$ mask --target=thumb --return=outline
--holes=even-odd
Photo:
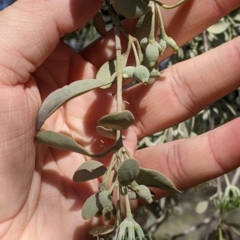
[[[62,36],[84,25],[97,11],[101,6],[104,0],[65,0],[61,1],[55,0],[42,1],[36,0],[19,0],[1,12],[0,13],[0,36],[2,36],[0,40],[1,51],[0,60],[0,81],[4,84],[9,84],[14,85],[20,83],[24,83],[29,79],[30,75],[50,54],[56,46]],[[8,76],[7,80],[5,76]]]

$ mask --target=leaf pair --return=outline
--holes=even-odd
[[[122,186],[126,186],[130,185],[133,181],[135,181],[140,185],[144,185],[148,187],[153,187],[175,193],[179,193],[180,191],[176,188],[174,184],[168,177],[161,173],[157,171],[145,168],[143,168],[139,167],[138,162],[134,159],[126,159],[120,166],[118,172],[118,179]],[[133,190],[139,191],[139,186],[135,186]],[[144,193],[142,194],[145,194],[146,190],[144,188]]]
[[[96,193],[89,197],[85,202],[82,208],[82,218],[85,220],[87,220],[95,216],[101,216],[103,212],[103,214],[109,219],[106,220],[110,220],[111,213],[114,208],[113,204],[112,203],[111,194],[106,190],[104,190],[104,191]]]

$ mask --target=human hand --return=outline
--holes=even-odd
[[[85,160],[84,156],[50,148],[34,143],[36,115],[43,99],[54,90],[78,79],[94,78],[98,68],[114,55],[114,44],[110,33],[103,39],[97,41],[79,55],[58,40],[66,33],[70,32],[84,25],[94,14],[103,2],[78,0],[65,1],[60,4],[54,1],[19,0],[0,14],[1,53],[0,58],[0,102],[0,131],[1,135],[0,186],[1,191],[0,206],[0,239],[87,239],[89,229],[97,220],[86,222],[81,219],[81,209],[84,202],[93,192],[97,191],[98,181],[76,184],[71,179],[75,170]],[[151,86],[138,86],[128,90],[123,94],[124,100],[130,103],[128,107],[133,113],[136,120],[126,133],[125,146],[130,149],[141,165],[156,169],[170,177],[179,189],[184,189],[222,174],[239,166],[240,151],[239,146],[239,118],[208,133],[192,139],[181,140],[133,152],[138,139],[171,126],[193,115],[206,106],[240,86],[240,74],[239,65],[240,53],[239,49],[240,37],[214,50],[193,59],[176,65],[164,71],[160,79]],[[100,136],[95,133],[96,122],[104,113],[108,113],[110,108],[114,108],[115,101],[110,93],[114,90],[110,89],[105,91],[99,90],[85,94],[70,101],[46,121],[44,129],[67,133],[82,145],[93,147],[92,151],[100,152]],[[167,31],[181,45],[232,10],[240,6],[239,0],[230,1],[226,4],[222,1],[195,1],[191,0],[178,9],[169,11],[163,16]],[[160,191],[157,196],[163,196]]]

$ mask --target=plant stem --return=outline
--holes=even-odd
[[[150,3],[152,14],[151,27],[148,40],[150,41],[148,42],[155,42],[155,4],[152,2],[150,2]]]
[[[206,30],[202,32],[203,44],[204,48],[204,52],[207,52],[209,49],[208,40]]]
[[[116,203],[116,210],[117,208],[116,217],[116,227],[120,227],[119,226],[122,220],[121,217],[121,210],[120,195],[120,187],[119,182],[117,182],[116,197],[117,198]]]
[[[108,168],[106,173],[102,182],[99,186],[99,191],[102,191],[107,189],[108,184],[110,176],[111,173],[114,167],[115,162],[116,158],[116,154],[113,154],[112,158],[111,159],[110,164]]]
[[[115,37],[116,59],[116,63],[117,81],[117,112],[122,112],[122,66],[123,68],[122,61],[121,50],[120,29],[121,28],[119,19],[118,19],[117,15],[113,9],[110,0],[107,0],[106,2],[109,8],[113,23],[114,27]],[[122,135],[120,130],[117,130],[116,139],[119,145],[122,141]]]
[[[125,196],[124,194],[125,198],[126,210],[126,218],[132,218],[131,205],[130,204],[129,197],[127,192],[127,188],[125,188]]]
[[[161,13],[160,8],[159,6],[156,6],[156,10],[157,8],[159,22],[160,32],[161,37],[163,40],[167,37],[169,37],[167,35],[164,27]]]
[[[232,185],[236,185],[240,177],[240,168],[237,168],[237,169],[232,179],[231,184]]]
[[[227,175],[228,174],[224,174],[224,176],[227,187],[231,186],[229,179]]]

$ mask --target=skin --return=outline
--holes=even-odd
[[[94,78],[98,68],[114,55],[114,45],[111,33],[78,54],[62,43],[60,39],[65,34],[81,27],[91,18],[102,4],[102,0],[73,0],[69,1],[45,0],[19,0],[0,13],[0,45],[1,49],[0,60],[0,173],[0,239],[65,239],[91,239],[87,232],[98,220],[82,221],[81,210],[84,200],[97,190],[98,180],[79,184],[73,183],[71,179],[75,170],[87,159],[79,154],[47,148],[34,142],[36,116],[42,101],[51,92],[78,79]],[[138,86],[124,92],[123,97],[128,103],[127,108],[132,111],[136,119],[133,126],[125,133],[126,139],[124,143],[141,165],[161,171],[171,179],[179,189],[184,189],[218,176],[234,169],[240,165],[240,119],[236,119],[214,130],[192,139],[185,139],[138,151],[134,151],[138,139],[171,126],[192,116],[202,109],[240,86],[240,36],[209,52],[190,60],[178,64],[164,71],[160,79],[151,86]],[[114,111],[116,103],[110,93],[115,92],[113,88],[105,91],[96,90],[70,101],[47,120],[42,128],[70,135],[80,143],[95,152],[100,152],[101,138],[94,130],[99,117],[110,111]],[[202,31],[232,10],[240,6],[239,0],[207,0],[191,0],[179,9],[164,11],[163,16],[167,31],[180,45]],[[169,50],[160,61],[170,55]],[[158,197],[163,196],[164,192],[158,192]],[[130,21],[128,25],[130,30],[133,25]],[[109,156],[102,160],[107,163]],[[170,5],[176,1],[169,1]]]

